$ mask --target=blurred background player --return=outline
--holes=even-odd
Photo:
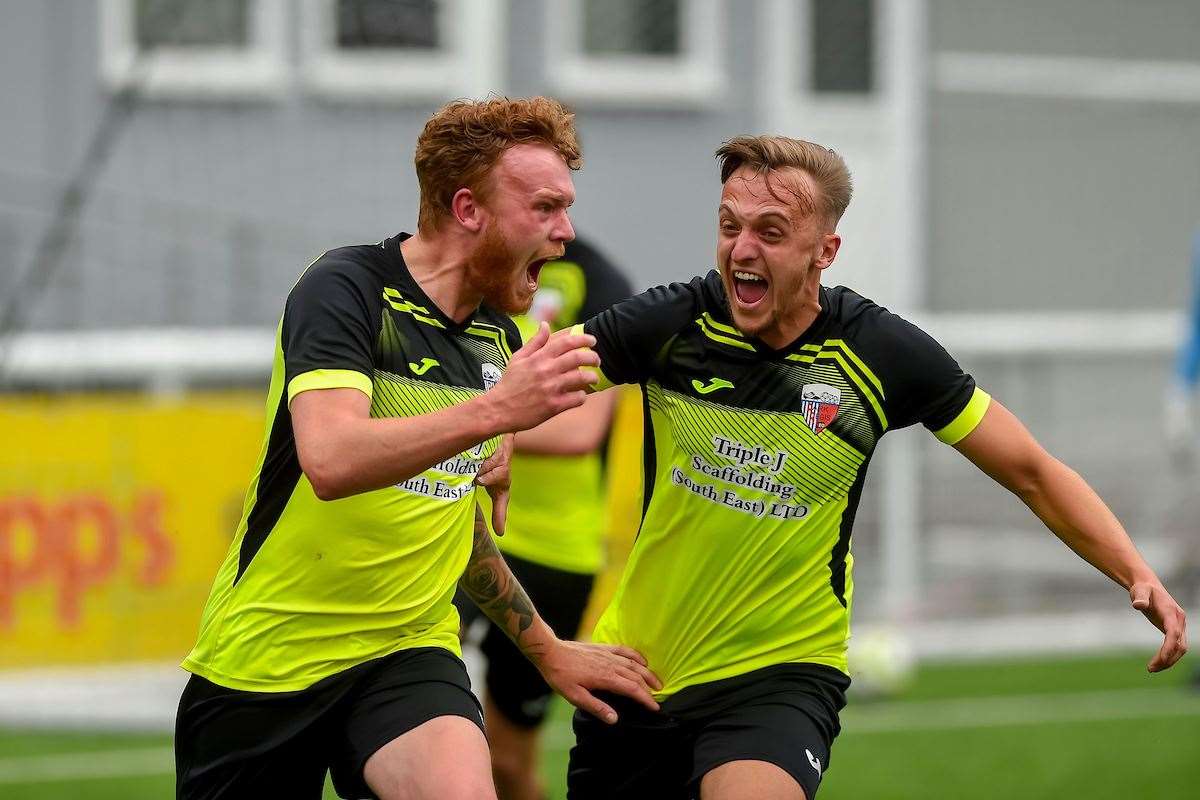
[[[604,563],[605,507],[604,453],[617,396],[616,391],[593,394],[583,405],[517,436],[511,471],[516,490],[510,500],[505,534],[495,540],[509,565],[550,627],[561,636],[573,637],[577,633],[597,575]],[[544,794],[538,778],[538,736],[551,699],[552,690],[500,628],[488,620],[480,647],[486,658],[485,718],[497,791],[501,800],[535,800]],[[530,311],[516,320],[523,337],[531,336],[543,321],[557,331],[586,320],[632,294],[629,281],[598,249],[578,238],[567,244],[563,258],[544,265]],[[464,634],[482,612],[460,592],[456,600],[462,617]]]

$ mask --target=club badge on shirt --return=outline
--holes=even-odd
[[[483,386],[485,391],[489,390],[498,383],[502,376],[502,372],[499,367],[489,362],[484,362],[481,367],[482,369],[482,376]]]
[[[801,407],[803,418],[806,423],[815,434],[820,434],[833,420],[837,415],[840,405],[840,389],[826,384],[807,384],[802,387]]]

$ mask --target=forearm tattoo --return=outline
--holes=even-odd
[[[522,646],[521,635],[531,627],[536,613],[530,600],[496,547],[489,532],[481,511],[477,506],[472,550],[467,566],[459,584],[470,597],[518,646]]]

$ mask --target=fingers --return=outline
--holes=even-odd
[[[636,684],[646,687],[648,691],[651,690],[656,691],[662,689],[662,684],[652,672],[647,667],[631,662],[627,662],[627,665],[617,668],[616,673],[632,681]]]
[[[1177,607],[1167,613],[1164,619],[1165,634],[1163,643],[1156,655],[1148,664],[1148,670],[1153,673],[1168,669],[1181,659],[1187,651],[1187,643],[1185,619],[1182,610]]]
[[[537,330],[522,346],[513,356],[510,362],[529,357],[534,353],[544,348],[551,338],[549,323],[543,321],[539,325]]]
[[[1187,652],[1186,617],[1182,609],[1162,586],[1147,582],[1139,582],[1132,585],[1129,592],[1132,606],[1139,611],[1164,634],[1163,644],[1147,666],[1148,670],[1153,673],[1170,668]]]
[[[568,352],[579,349],[591,349],[596,343],[596,338],[588,334],[561,333],[551,338],[544,348],[547,356],[556,357]]]
[[[1129,591],[1131,602],[1134,608],[1140,611],[1144,611],[1149,608],[1152,594],[1152,587],[1146,583],[1135,583]]]
[[[662,683],[648,667],[648,662],[639,652],[626,646],[613,645],[606,648],[624,659],[623,668],[627,669],[648,687],[654,690],[662,689]]]
[[[505,488],[498,491],[493,495],[492,526],[494,533],[498,536],[503,536],[505,531],[506,517],[510,494],[508,489]]]
[[[566,352],[556,357],[552,363],[556,372],[565,372],[582,367],[599,368],[601,361],[599,355],[593,350],[586,348],[578,348]]]
[[[632,660],[639,664],[644,666],[648,664],[644,656],[632,648],[622,645],[603,645],[607,649],[616,654]]]
[[[610,706],[597,698],[585,689],[580,688],[578,692],[574,692],[566,698],[575,706],[608,724],[616,724],[618,717],[616,711]]]
[[[604,688],[632,699],[652,711],[658,711],[660,706],[641,681],[627,676],[622,676],[619,672],[610,676],[603,687]]]

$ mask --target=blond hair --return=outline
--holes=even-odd
[[[426,124],[418,139],[414,161],[420,190],[419,230],[426,232],[436,229],[443,218],[449,214],[452,199],[459,189],[466,188],[485,198],[489,189],[488,176],[506,149],[517,144],[544,144],[556,150],[570,169],[578,170],[583,162],[572,113],[558,101],[544,97],[521,99],[490,97],[482,101],[458,100],[443,106]]]
[[[836,224],[846,210],[852,196],[852,179],[843,158],[832,149],[811,142],[780,136],[739,136],[724,142],[716,152],[722,183],[727,182],[731,175],[745,165],[763,176],[774,170],[789,168],[800,169],[812,178],[819,191],[819,198],[814,199],[818,210]]]

